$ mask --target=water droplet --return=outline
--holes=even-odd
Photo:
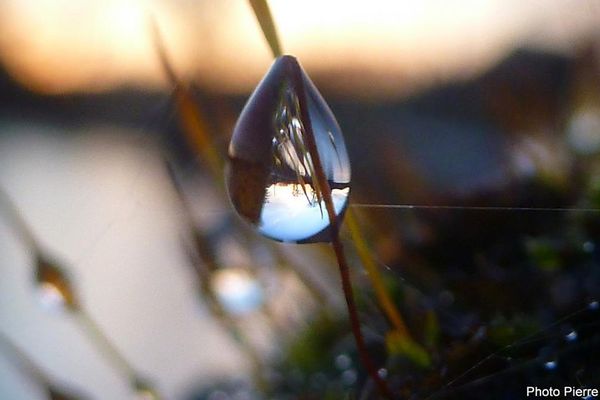
[[[217,271],[213,274],[212,283],[214,289],[223,307],[229,312],[236,315],[243,315],[251,312],[259,308],[263,302],[263,292],[259,283],[247,270],[240,268],[226,268]]]
[[[336,357],[335,362],[336,367],[341,370],[345,370],[349,368],[352,364],[352,360],[351,359],[348,355],[344,354],[341,354]]]
[[[40,297],[40,302],[44,308],[52,310],[61,310],[67,308],[71,310],[77,309],[78,305],[73,288],[68,277],[58,265],[49,261],[45,258],[38,255],[36,263],[36,278],[38,285],[38,290]]]
[[[343,372],[341,378],[343,384],[347,386],[351,386],[352,385],[356,382],[357,378],[357,373],[354,369],[350,369]]]
[[[248,101],[236,125],[229,148],[230,161],[227,176],[227,186],[231,200],[237,212],[245,219],[257,227],[260,233],[273,239],[285,242],[311,242],[328,241],[329,220],[321,188],[318,182],[314,163],[310,153],[312,132],[318,155],[330,187],[336,215],[340,216],[346,207],[350,188],[350,165],[342,133],[332,113],[314,85],[293,56],[282,56],[277,59]]]
[[[587,253],[591,253],[593,252],[595,248],[595,244],[594,243],[590,241],[587,241],[583,243],[582,247],[583,251]]]
[[[63,309],[65,305],[65,299],[59,289],[54,285],[48,282],[41,282],[38,288],[39,299],[40,303],[45,310],[52,311],[58,311]]]
[[[593,301],[589,303],[588,308],[593,311],[598,310],[600,307],[600,303],[597,301]]]
[[[557,362],[555,361],[549,361],[545,363],[544,364],[544,368],[547,370],[552,370],[556,369],[557,365]]]
[[[577,332],[574,330],[573,330],[566,335],[565,336],[565,340],[569,342],[572,342],[577,340],[578,336]]]
[[[386,378],[388,374],[388,370],[385,368],[380,368],[378,371],[378,376],[383,379],[385,379]]]

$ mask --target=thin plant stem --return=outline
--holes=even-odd
[[[129,363],[116,348],[89,314],[80,310],[74,314],[87,335],[92,338],[94,342],[110,360],[112,364],[122,372],[130,381],[134,381],[137,376],[133,368]]]
[[[283,54],[281,44],[273,18],[267,0],[249,0],[251,6],[258,21],[267,42],[275,59]]]
[[[348,264],[339,235],[339,225],[335,211],[330,187],[321,162],[306,105],[306,98],[302,78],[298,73],[299,67],[294,69],[295,73],[292,79],[295,90],[300,100],[300,106],[301,120],[304,126],[307,149],[313,165],[313,171],[316,176],[312,176],[312,180],[316,179],[324,202],[329,220],[329,225],[331,244],[335,253],[339,268],[342,283],[342,287],[350,318],[351,326],[361,360],[371,378],[376,384],[381,395],[391,400],[394,396],[387,384],[379,375],[376,367],[370,356],[361,330],[359,317],[355,302]]]
[[[352,209],[347,209],[345,218],[350,236],[360,259],[367,272],[379,303],[387,317],[396,331],[407,339],[411,339],[411,336],[401,315],[392,300],[384,283],[381,275],[366,241],[363,236],[354,212]]]
[[[219,153],[211,135],[206,133],[209,128],[205,118],[197,108],[191,92],[189,89],[178,76],[173,68],[166,51],[158,25],[154,19],[150,19],[150,27],[161,66],[168,80],[174,87],[175,102],[180,115],[180,119],[183,129],[194,148],[201,154],[209,169],[212,176],[217,177],[221,175],[224,163],[223,158]],[[220,179],[215,179],[215,182],[220,181]]]
[[[87,335],[91,338],[105,356],[109,358],[111,363],[126,376],[131,386],[137,391],[141,389],[139,386],[142,381],[131,364],[126,359],[122,354],[110,340],[91,316],[80,307],[74,314]],[[157,391],[145,383],[143,390],[150,393],[153,399],[158,400],[162,398]]]
[[[17,232],[23,242],[31,249],[38,249],[39,247],[38,243],[18,208],[4,189],[0,187],[0,203],[6,212],[14,228]]]
[[[208,238],[193,225],[192,221],[193,219],[189,204],[186,200],[182,189],[177,180],[171,164],[166,160],[166,167],[177,195],[178,200],[185,216],[183,220],[187,222],[189,232],[193,237],[194,242],[193,247],[193,251],[191,248],[190,260],[198,278],[198,284],[200,292],[207,303],[209,310],[215,319],[225,330],[236,343],[241,351],[250,361],[252,365],[254,382],[259,389],[263,391],[266,389],[266,384],[260,371],[262,370],[262,362],[255,348],[251,345],[249,340],[239,327],[234,318],[226,311],[214,290],[211,284],[211,274],[219,268],[212,253]]]

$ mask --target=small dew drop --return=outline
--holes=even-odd
[[[583,243],[582,247],[583,251],[587,253],[591,253],[593,252],[595,248],[595,244],[594,243],[590,241],[587,241]]]
[[[56,286],[49,282],[41,282],[38,287],[39,299],[40,303],[45,310],[52,311],[59,311],[64,309],[66,301],[62,293]]]
[[[578,336],[577,332],[574,329],[565,336],[565,340],[569,342],[572,342],[577,340]]]
[[[377,373],[380,378],[384,379],[386,378],[388,374],[388,370],[385,368],[380,368]]]
[[[347,386],[351,386],[352,385],[356,382],[357,378],[357,373],[354,369],[350,369],[343,372],[341,378],[343,384]]]
[[[242,268],[226,268],[215,272],[212,278],[212,285],[223,307],[229,312],[236,315],[244,315],[256,310],[262,305],[264,295],[261,287],[259,283],[249,272]]]
[[[556,369],[557,365],[557,362],[555,361],[549,361],[544,364],[544,368],[547,370],[552,370]]]
[[[593,311],[598,310],[600,307],[600,303],[597,301],[593,301],[588,304],[588,308]]]
[[[345,354],[341,354],[336,357],[335,362],[336,367],[340,370],[344,370],[348,369],[352,365],[352,361],[350,357]]]

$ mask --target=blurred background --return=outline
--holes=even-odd
[[[150,19],[158,26],[166,53],[177,75],[192,86],[194,106],[216,153],[224,154],[237,114],[273,59],[247,1],[165,0],[1,0],[0,5],[0,297],[0,399],[121,399],[161,397],[167,399],[306,399],[377,398],[356,356],[333,258],[324,245],[273,244],[255,234],[232,213],[221,182],[202,155],[203,143],[179,116],[171,83],[162,68]],[[384,339],[389,328],[351,246],[349,250],[364,329],[374,357],[393,388],[408,396],[448,398],[521,398],[527,385],[599,387],[600,363],[590,355],[600,350],[598,299],[600,295],[600,211],[600,0],[304,1],[271,0],[270,4],[285,52],[295,55],[328,101],[346,137],[353,173],[351,202],[392,295],[414,337],[430,356],[420,362]],[[79,302],[73,312],[59,285],[49,285],[39,272],[47,259],[69,279]],[[376,208],[367,205],[404,205],[551,208],[555,211]]]

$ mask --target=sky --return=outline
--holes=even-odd
[[[333,90],[342,93],[375,96],[393,96],[442,80],[467,78],[479,74],[518,46],[537,46],[551,51],[572,52],[583,38],[599,34],[600,0],[471,0],[371,1],[339,0],[317,1],[272,0],[270,4],[286,52],[297,56],[310,74],[324,77]],[[5,0],[0,3],[0,55],[11,74],[27,86],[37,91],[51,93],[108,90],[117,86],[134,85],[149,88],[163,88],[166,83],[157,62],[148,21],[153,18],[160,28],[168,51],[179,74],[214,90],[231,93],[248,93],[268,68],[271,58],[248,2],[239,0],[204,1],[176,0]]]

